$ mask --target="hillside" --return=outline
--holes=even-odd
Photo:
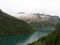
[[[59,17],[57,16],[53,16],[45,14],[36,13],[32,14],[33,13],[27,14],[28,13],[24,14],[16,14],[18,19],[23,20],[30,24],[32,27],[37,28],[37,31],[39,27],[40,28],[42,26],[55,26],[59,21]]]
[[[30,27],[31,26],[24,21],[16,19],[18,18],[13,17],[6,13],[4,13],[1,9],[0,12],[0,37],[13,36],[26,34],[31,34],[33,31],[34,30]]]
[[[56,31],[47,36],[42,38],[37,41],[36,41],[31,44],[28,45],[60,45],[60,24],[59,22],[56,26]]]

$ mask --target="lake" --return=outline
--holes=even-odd
[[[47,36],[49,33],[54,31],[54,29],[53,28],[45,27],[43,28],[39,28],[39,30],[38,30],[31,35],[25,35],[13,37],[3,38],[5,39],[0,39],[0,45],[28,45],[26,44],[31,43],[39,39],[40,38],[44,37],[42,36]]]

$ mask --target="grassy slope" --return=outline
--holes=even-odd
[[[14,17],[10,16],[10,15],[5,13],[0,10],[0,36],[10,36],[15,35],[26,34],[30,34],[34,31],[33,30],[30,26],[30,25],[25,22],[21,20],[19,20]]]

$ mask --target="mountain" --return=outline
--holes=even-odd
[[[47,26],[54,26],[58,23],[60,18],[57,16],[53,16],[45,14],[36,13],[32,14],[34,15],[41,19],[41,21],[40,21],[42,25]]]
[[[34,27],[32,28],[36,30],[39,26],[40,28],[40,18],[39,18],[36,16],[32,14],[17,14],[17,18],[21,20],[23,20],[28,23],[31,27]]]
[[[30,14],[18,14],[17,18],[25,21],[28,23],[35,22],[39,22],[41,20],[34,15]]]
[[[37,41],[36,41],[32,43],[27,45],[60,45],[60,23],[58,23],[55,28],[56,29],[55,32],[53,32],[47,36],[42,38]]]
[[[0,12],[0,37],[13,36],[26,34],[31,34],[33,31],[32,27],[24,21],[21,20],[16,18],[17,17],[14,17],[6,13],[4,13],[1,9]]]
[[[44,14],[36,13],[32,14],[34,13],[26,14],[28,13],[24,14],[16,14],[18,19],[24,20],[25,22],[29,23],[32,27],[37,28],[39,27],[40,29],[40,26],[55,26],[59,21],[59,17],[57,16],[53,16]]]

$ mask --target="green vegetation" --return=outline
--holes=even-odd
[[[60,45],[60,23],[58,23],[55,28],[56,28],[55,32],[52,33],[47,36],[42,38],[37,41],[32,43],[33,44],[28,44],[30,45]],[[42,44],[40,44],[40,43],[41,43]]]
[[[5,13],[0,10],[0,37],[2,37],[13,36],[26,34],[30,34],[34,31],[33,30],[30,26],[30,25],[25,22],[21,20],[16,19],[18,18],[13,17],[8,14]]]
[[[30,45],[43,45],[45,44],[40,41],[36,41],[31,44],[27,44]]]
[[[48,43],[45,45],[60,45],[60,24],[59,22],[56,26],[56,31],[52,33],[46,37],[45,36],[45,40],[42,41],[45,41]]]

